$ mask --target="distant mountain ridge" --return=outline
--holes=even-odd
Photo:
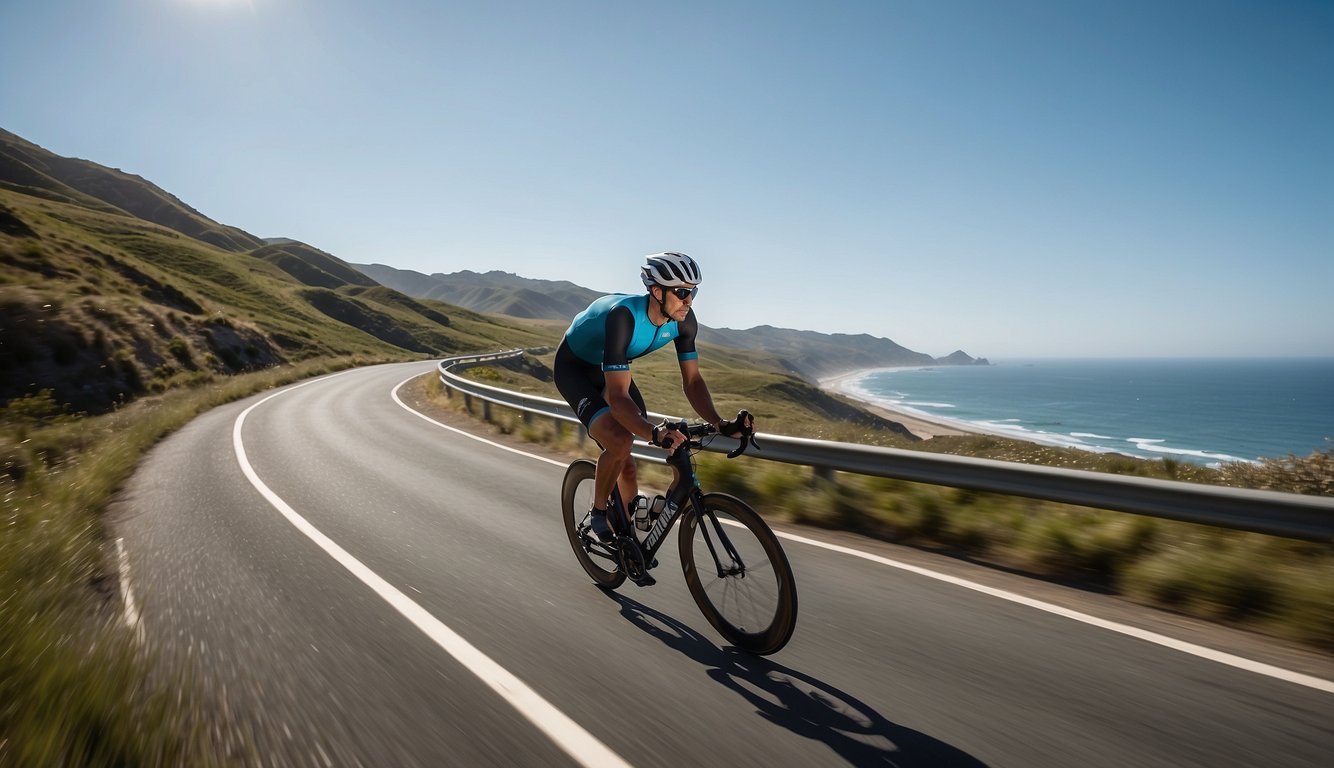
[[[414,297],[434,299],[477,311],[530,319],[570,319],[594,299],[604,294],[564,281],[550,281],[531,279],[497,270],[481,274],[466,270],[451,274],[436,273],[429,275],[410,270],[404,270],[380,264],[354,264],[350,265],[379,283]]]
[[[973,358],[960,350],[942,359],[910,350],[890,340],[865,334],[831,334],[778,328],[766,325],[744,330],[701,327],[700,341],[706,343],[758,352],[772,357],[781,368],[811,381],[851,371],[880,367],[904,366],[989,364],[985,358]],[[439,299],[474,311],[538,319],[569,320],[602,293],[564,281],[549,281],[526,278],[500,271],[425,274],[378,264],[351,264],[376,281],[413,297]]]
[[[910,350],[890,340],[869,335],[828,334],[779,328],[765,325],[745,330],[701,328],[700,337],[702,342],[747,349],[760,349],[774,356],[783,368],[813,380],[854,370],[882,367],[945,364],[926,354]],[[966,363],[972,364],[972,357]]]

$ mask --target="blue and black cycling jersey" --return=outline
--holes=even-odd
[[[696,359],[695,341],[698,328],[693,308],[681,323],[671,320],[661,326],[654,326],[648,316],[649,295],[612,294],[595,300],[589,307],[575,317],[565,335],[565,341],[571,351],[583,362],[600,367],[603,372],[629,370],[631,360],[641,357],[674,341],[678,360],[683,361]]]

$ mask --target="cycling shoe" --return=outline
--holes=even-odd
[[[612,543],[615,539],[615,535],[609,523],[607,515],[605,511],[590,510],[589,516],[590,528],[600,541],[604,543]]]

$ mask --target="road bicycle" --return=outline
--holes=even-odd
[[[796,625],[797,595],[792,569],[778,539],[761,517],[746,502],[727,494],[702,492],[692,457],[717,430],[707,423],[689,424],[682,422],[672,425],[689,438],[668,456],[667,463],[677,469],[679,481],[668,493],[658,516],[640,537],[615,486],[607,516],[615,534],[615,541],[603,542],[591,531],[589,515],[594,493],[595,462],[581,458],[569,464],[562,487],[562,509],[566,532],[578,561],[595,583],[610,590],[621,586],[627,578],[643,587],[656,582],[649,572],[659,564],[655,556],[679,519],[678,549],[684,577],[694,601],[711,625],[733,646],[758,655],[774,654],[789,641]],[[755,442],[752,434],[744,434],[728,458],[736,458]]]

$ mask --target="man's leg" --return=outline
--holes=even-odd
[[[603,448],[597,462],[594,490],[595,503],[599,506],[605,506],[609,501],[613,485],[618,486],[623,503],[628,504],[637,492],[637,477],[635,463],[630,454],[633,443],[633,435],[627,430],[608,412],[593,421],[588,432]]]

